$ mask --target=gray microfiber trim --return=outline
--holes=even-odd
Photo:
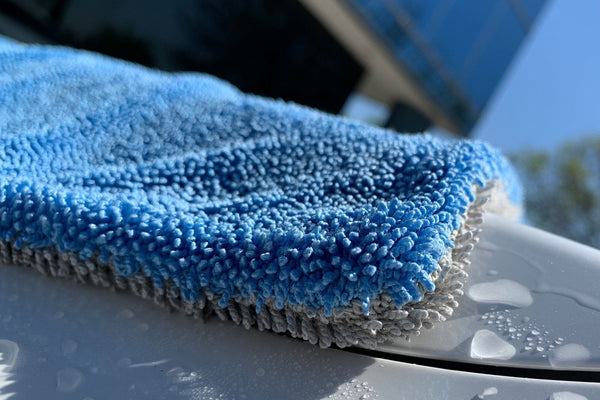
[[[140,273],[127,277],[119,275],[111,262],[102,263],[97,255],[83,261],[76,253],[58,252],[55,247],[33,249],[29,247],[15,248],[12,243],[0,242],[0,263],[31,267],[45,275],[70,279],[118,290],[128,290],[146,299],[151,299],[157,304],[198,317],[203,317],[213,314],[224,320],[228,319],[247,328],[257,326],[259,330],[270,330],[280,333],[286,333],[326,348],[334,344],[340,347],[359,346],[374,348],[380,343],[400,337],[406,338],[419,333],[422,328],[430,328],[433,324],[450,316],[458,305],[457,298],[463,294],[462,287],[467,275],[464,269],[469,263],[468,257],[478,239],[479,227],[482,221],[484,206],[490,197],[500,190],[499,185],[493,183],[484,189],[476,188],[476,199],[463,217],[463,224],[453,235],[454,248],[450,249],[440,262],[440,267],[434,276],[436,288],[433,292],[424,292],[421,301],[407,304],[400,308],[396,307],[389,296],[384,293],[371,301],[369,316],[364,316],[360,303],[356,301],[344,308],[336,309],[331,317],[326,317],[323,311],[286,304],[283,309],[277,309],[272,301],[267,301],[260,313],[256,313],[254,298],[233,297],[225,309],[217,305],[219,297],[209,291],[199,294],[197,302],[191,303],[182,300],[180,289],[170,280],[166,281],[163,287],[155,287],[151,278]]]

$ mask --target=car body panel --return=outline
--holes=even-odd
[[[437,367],[430,361],[428,366],[393,360],[394,353],[378,353],[382,358],[334,349],[324,349],[282,335],[251,330],[212,318],[205,322],[176,313],[171,313],[133,295],[42,276],[30,269],[11,266],[0,266],[0,366],[0,399],[60,398],[75,399],[89,398],[250,399],[258,398],[289,399],[478,399],[550,399],[554,393],[569,392],[591,399],[600,392],[600,383],[538,379],[495,375],[482,368],[482,372]],[[512,308],[510,312],[527,312],[531,323],[540,323],[550,332],[586,346],[591,354],[585,368],[595,368],[597,347],[584,331],[595,323],[588,314],[577,314],[575,305],[564,306],[569,315],[559,315],[543,306],[548,300],[554,308],[555,303],[534,290],[536,269],[520,265],[513,256],[494,257],[503,248],[509,255],[527,248],[530,262],[570,266],[573,275],[586,272],[579,292],[589,294],[595,283],[586,279],[596,273],[597,251],[533,229],[493,217],[483,224],[482,241],[473,255],[470,278],[474,284],[495,279],[518,279],[513,270],[523,271],[523,283],[532,288],[533,303],[530,307]],[[471,359],[466,350],[473,339],[471,330],[456,348],[447,350],[446,338],[430,339],[427,346],[416,340],[402,351],[420,357],[458,360],[485,364],[514,363],[541,366],[533,357],[517,354],[513,361]],[[492,330],[481,318],[494,304],[475,303],[466,294],[455,318],[434,328],[449,335],[454,330],[466,330],[461,321],[470,316],[473,324]],[[568,273],[547,272],[545,283],[559,281]],[[568,297],[557,295],[559,300],[579,305]]]
[[[480,236],[480,241],[471,254],[471,264],[460,305],[450,320],[435,326],[410,342],[402,341],[384,347],[386,352],[474,363],[547,369],[600,371],[600,343],[597,338],[600,324],[600,251],[567,239],[493,215],[488,215]],[[484,354],[473,353],[474,335],[483,330],[492,332],[516,350],[515,355],[507,359]]]

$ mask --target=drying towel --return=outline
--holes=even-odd
[[[26,45],[2,39],[0,45],[0,261],[33,267],[43,273],[123,289],[195,315],[213,313],[241,324],[292,334],[323,346],[363,345],[371,347],[389,338],[407,336],[448,316],[456,306],[469,253],[473,247],[486,203],[494,205],[497,212],[514,212],[522,196],[512,168],[497,151],[479,142],[441,140],[427,135],[402,135],[286,102],[248,95],[212,76],[195,73],[164,73],[92,53],[59,47]]]

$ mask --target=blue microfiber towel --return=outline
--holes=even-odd
[[[165,73],[86,52],[58,47],[21,44],[0,38],[0,250],[2,261],[32,266],[44,273],[128,290],[192,314],[213,313],[246,325],[288,333],[325,346],[373,345],[393,337],[408,335],[450,314],[460,293],[460,282],[486,203],[500,204],[496,211],[511,210],[520,203],[521,192],[509,163],[496,151],[483,143],[441,140],[427,135],[405,136],[293,104],[244,94],[229,84],[211,76],[194,73]]]

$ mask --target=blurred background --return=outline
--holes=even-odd
[[[288,100],[404,132],[429,132],[447,137],[484,139],[504,151],[515,163],[526,189],[527,220],[534,225],[600,249],[600,112],[595,108],[600,90],[600,1],[589,0],[241,0],[0,0],[0,33],[26,42],[62,44],[96,51],[168,71],[191,70],[207,72],[226,79],[247,92]]]

